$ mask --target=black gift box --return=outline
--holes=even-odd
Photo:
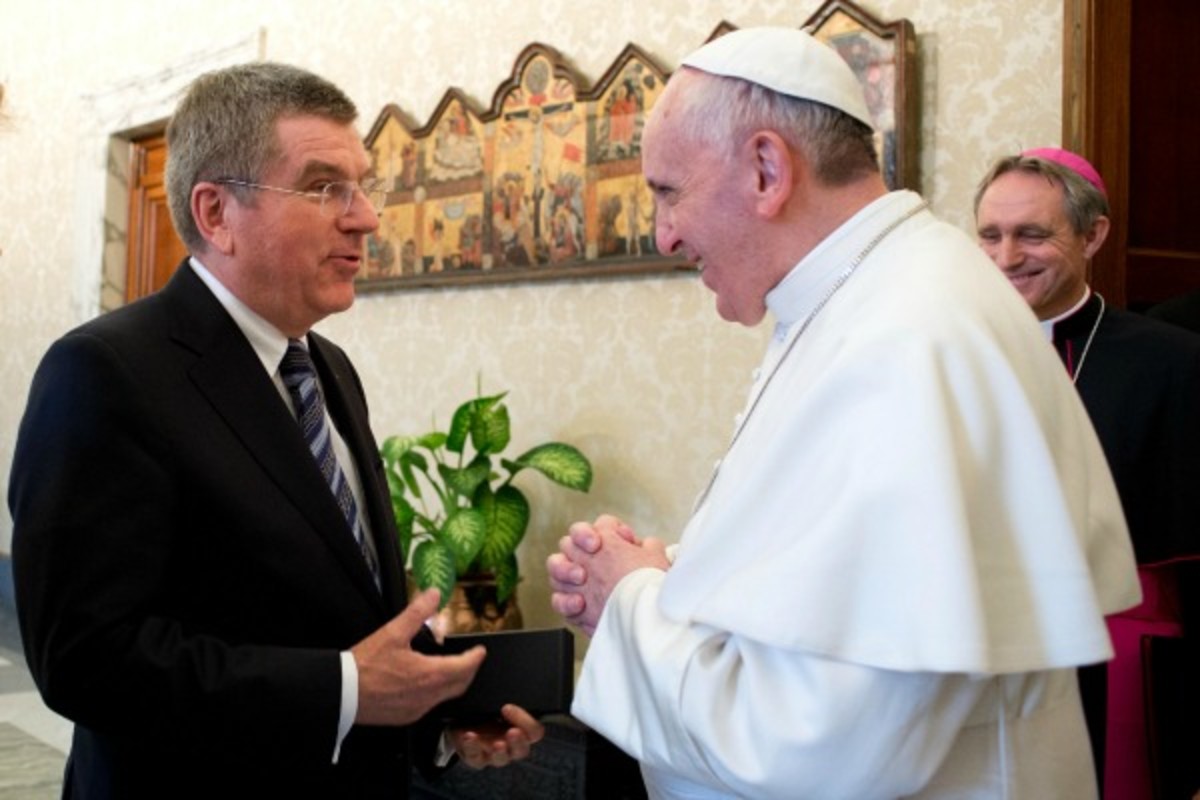
[[[500,717],[500,708],[507,703],[518,705],[536,717],[551,714],[568,713],[573,695],[574,671],[574,638],[567,628],[557,628],[448,635],[435,652],[456,654],[482,644],[488,652],[478,673],[464,695],[442,703],[431,712],[434,716],[454,721],[495,719]]]

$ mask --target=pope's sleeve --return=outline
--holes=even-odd
[[[743,797],[900,797],[916,791],[932,776],[986,688],[988,679],[963,675],[881,670],[763,645],[707,626],[672,622],[658,610],[657,599],[664,572],[644,568],[624,578],[611,595],[591,643],[572,710],[575,715],[643,763]]]

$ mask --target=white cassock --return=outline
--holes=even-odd
[[[613,591],[588,650],[572,713],[640,760],[652,798],[1092,798],[1097,791],[1073,667],[1112,656],[1103,617],[1139,600],[1133,556],[1117,494],[1086,412],[1028,307],[971,239],[922,210],[885,236],[787,351],[789,343],[838,277],[871,240],[922,202],[903,190],[870,204],[814,250],[766,298],[781,333],[769,349],[733,445],[681,538],[672,569],[632,572]]]

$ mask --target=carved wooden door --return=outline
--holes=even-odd
[[[1065,0],[1064,117],[1064,145],[1088,157],[1101,173],[1109,190],[1113,227],[1109,240],[1093,260],[1092,285],[1114,304],[1139,310],[1175,295],[1200,288],[1200,193],[1195,190],[1200,178],[1200,106],[1194,96],[1200,68],[1200,2],[1180,0]]]
[[[128,302],[156,291],[166,283],[188,252],[173,227],[169,213],[165,189],[165,169],[167,150],[165,136],[160,133],[133,141],[131,164],[128,261],[125,298]]]

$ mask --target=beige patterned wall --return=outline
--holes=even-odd
[[[0,276],[4,290],[0,320],[0,484],[6,485],[16,432],[32,372],[50,341],[100,308],[102,263],[123,253],[122,171],[110,138],[158,122],[168,113],[177,86],[211,66],[258,56],[298,63],[332,78],[355,99],[368,126],[385,104],[394,102],[422,125],[451,85],[487,106],[524,46],[538,40],[564,53],[587,79],[597,80],[629,41],[637,43],[670,70],[723,19],[739,27],[762,24],[800,25],[820,3],[771,0],[491,0],[295,0],[285,3],[184,0],[156,4],[110,1],[84,7],[66,0],[6,4],[0,66],[9,120],[0,123]],[[553,437],[573,441],[593,457],[598,475],[591,495],[569,495],[530,480],[525,483],[535,501],[533,529],[523,552],[523,603],[529,625],[550,624],[542,564],[567,523],[609,509],[628,516],[642,532],[674,540],[728,433],[767,333],[722,323],[703,287],[690,277],[658,277],[499,287],[426,290],[364,296],[352,311],[321,324],[324,332],[345,344],[363,374],[377,434],[424,431],[434,415],[442,423],[482,376],[487,390],[509,389],[516,449]],[[938,213],[966,228],[974,182],[994,156],[1017,147],[1057,142],[1060,128],[1062,10],[1060,0],[860,0],[860,5],[884,19],[907,17],[914,23],[921,53],[924,119],[921,141],[923,188]],[[6,506],[0,513],[0,552],[8,551],[12,524]]]

